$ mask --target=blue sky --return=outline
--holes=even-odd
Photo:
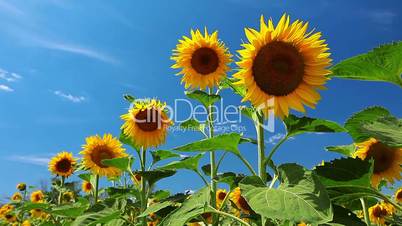
[[[177,72],[170,68],[172,62],[169,58],[178,38],[189,33],[189,29],[207,27],[211,30],[219,29],[219,35],[234,54],[245,37],[243,27],[258,27],[260,14],[278,21],[283,12],[288,12],[293,20],[300,19],[310,21],[310,26],[323,33],[329,44],[334,62],[369,50],[383,43],[402,39],[401,1],[368,1],[335,1],[331,0],[309,1],[256,1],[229,0],[215,1],[126,1],[93,1],[44,0],[40,1],[14,0],[0,0],[0,193],[0,197],[11,194],[19,181],[38,186],[41,180],[48,180],[49,176],[46,165],[48,158],[59,151],[66,150],[78,154],[86,136],[110,132],[117,136],[122,122],[118,117],[127,111],[127,104],[121,97],[128,92],[137,97],[157,97],[171,104],[174,99],[184,97],[184,89],[179,83],[179,77],[173,76]],[[396,86],[391,84],[332,79],[328,84],[328,90],[322,92],[322,100],[315,110],[308,110],[307,116],[325,118],[342,123],[353,113],[371,105],[381,105],[391,110],[395,116],[402,117],[402,91]],[[350,143],[351,139],[346,134],[312,135],[299,136],[285,144],[274,159],[278,162],[296,162],[311,167],[318,163],[339,156],[324,151],[324,146]],[[172,181],[162,181],[157,188],[169,188],[176,192],[188,189],[198,189],[202,184],[193,173],[184,171],[177,174]],[[199,135],[191,132],[185,134],[171,133],[164,148],[170,148],[197,139]],[[246,171],[240,162],[229,155],[222,170]],[[244,145],[240,148],[250,161],[255,163],[256,154],[254,146]],[[239,98],[226,91],[222,94],[226,103],[239,104]],[[267,142],[276,142],[274,138],[284,131],[278,123],[277,132],[267,135]],[[255,134],[249,122],[246,133],[251,136]]]

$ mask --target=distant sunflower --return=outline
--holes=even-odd
[[[21,226],[31,226],[31,224],[29,220],[26,220],[22,222]]]
[[[68,177],[72,175],[74,171],[74,167],[76,163],[75,159],[73,157],[72,153],[64,152],[60,152],[62,153],[58,153],[55,157],[53,157],[49,163],[49,171],[53,174],[60,176]]]
[[[82,190],[86,193],[90,193],[92,191],[93,187],[91,183],[87,181],[83,181],[82,184]]]
[[[32,192],[32,193],[30,197],[31,202],[36,203],[40,203],[44,202],[44,197],[45,197],[42,191],[40,190],[39,190]]]
[[[276,116],[283,118],[289,114],[289,109],[291,108],[301,112],[305,112],[303,104],[308,106],[314,108],[320,98],[320,96],[316,89],[323,89],[328,78],[325,76],[331,73],[327,68],[331,65],[330,53],[327,52],[328,48],[321,36],[320,32],[315,33],[311,32],[307,33],[308,24],[298,20],[290,24],[290,17],[284,14],[275,28],[271,19],[266,24],[263,16],[261,16],[260,23],[260,31],[249,28],[244,29],[249,42],[242,45],[244,49],[238,51],[240,55],[240,60],[237,64],[240,70],[233,76],[239,80],[237,84],[245,86],[247,91],[243,101],[249,100],[256,107],[260,108],[267,117],[270,107],[272,107]],[[275,106],[269,106],[268,101],[272,99]]]
[[[75,196],[73,192],[69,191],[68,192],[64,192],[62,196],[64,202],[70,202],[74,201],[74,196]]]
[[[356,144],[357,148],[356,153],[355,151],[354,156],[359,158],[363,160],[367,158],[368,159],[374,158],[374,168],[373,175],[371,179],[372,185],[375,187],[377,187],[381,180],[385,179],[391,183],[393,183],[394,179],[399,180],[401,179],[401,169],[400,165],[402,164],[402,148],[396,148],[390,147],[378,141],[374,138],[370,138],[370,139],[362,143]]]
[[[30,214],[32,218],[43,218],[45,214],[45,212],[41,209],[32,209],[31,211],[30,209]]]
[[[150,100],[140,101],[135,102],[133,107],[129,111],[128,113],[121,116],[121,117],[125,122],[121,128],[124,134],[131,138],[136,145],[143,148],[156,147],[164,143],[168,132],[168,128],[172,123],[168,117],[165,111],[165,104],[163,104],[159,101],[154,99]]]
[[[226,190],[222,189],[218,189],[218,191],[216,193],[216,199],[217,207],[220,207],[225,198],[226,198],[227,194]]]
[[[24,183],[21,183],[17,184],[16,188],[20,191],[25,191],[26,189],[26,184]]]
[[[10,213],[9,213],[5,215],[4,218],[8,223],[13,223],[17,221],[17,219],[15,215]]]
[[[22,193],[17,192],[13,194],[11,198],[11,200],[15,201],[16,202],[20,202],[23,198],[21,194]]]
[[[155,220],[151,222],[147,222],[147,226],[156,226],[159,222],[159,220]]]
[[[136,184],[140,184],[142,179],[141,175],[139,174],[134,174],[134,178],[133,176],[134,181]]]
[[[185,88],[197,88],[199,87],[204,90],[208,87],[211,88],[218,85],[221,80],[225,78],[227,73],[230,69],[228,65],[231,61],[231,55],[225,46],[224,43],[218,40],[218,32],[216,31],[209,35],[206,27],[204,36],[198,29],[194,31],[191,29],[191,37],[183,36],[183,40],[180,40],[173,52],[172,60],[176,62],[171,68],[180,69],[182,70],[177,75],[183,75],[181,81],[185,84]]]
[[[126,155],[125,150],[119,140],[115,138],[110,134],[104,134],[103,138],[97,135],[95,136],[91,136],[86,138],[86,143],[83,147],[83,151],[79,153],[83,155],[83,165],[87,168],[91,170],[95,174],[101,176],[113,177],[118,176],[122,173],[118,168],[104,165],[102,161],[106,159],[120,158],[128,156]]]
[[[402,203],[402,187],[398,189],[395,193],[395,199],[398,203]]]
[[[239,187],[236,187],[230,194],[231,201],[235,204],[237,208],[243,211],[244,213],[249,214],[253,211],[247,202],[241,195],[241,191]]]
[[[371,221],[376,224],[381,225],[385,225],[385,218],[392,215],[394,213],[395,209],[391,204],[382,202],[384,203],[377,204],[369,208],[369,216]]]
[[[0,207],[0,218],[4,216],[10,212],[14,209],[14,206],[10,204],[6,204]]]

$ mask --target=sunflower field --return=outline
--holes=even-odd
[[[245,28],[245,41],[233,56],[216,31],[210,32],[206,29],[194,30],[180,39],[171,55],[172,65],[184,86],[185,93],[189,100],[200,104],[206,109],[208,118],[205,123],[193,118],[179,124],[180,128],[195,131],[205,138],[168,149],[159,149],[160,145],[168,143],[167,136],[172,126],[176,125],[165,102],[154,98],[136,98],[130,95],[123,96],[130,109],[121,116],[121,135],[104,134],[88,136],[82,144],[82,149],[75,152],[59,152],[48,164],[49,171],[54,175],[51,190],[40,190],[21,181],[8,202],[0,206],[0,225],[78,226],[83,225],[187,226],[208,225],[278,226],[305,225],[347,226],[372,225],[402,225],[402,188],[398,188],[401,178],[402,150],[402,120],[381,106],[369,106],[356,113],[352,112],[343,125],[325,119],[306,116],[306,107],[314,109],[320,100],[320,90],[326,89],[326,84],[332,77],[379,82],[389,82],[402,88],[402,42],[388,43],[333,65],[329,48],[319,31],[310,29],[307,22],[292,19],[286,13],[277,21],[261,16],[259,28]],[[296,159],[290,163],[277,164],[272,157],[281,150],[281,145],[294,137],[307,133],[347,133],[353,139],[353,143],[327,147],[327,151],[339,153],[341,157],[320,164],[310,169],[298,164]],[[239,108],[242,114],[255,125],[256,137],[246,137],[241,133],[223,133],[215,130],[216,105],[221,99],[220,92],[225,89],[242,98]],[[205,186],[196,191],[174,194],[167,190],[157,190],[158,180],[174,181],[172,177],[176,171],[187,170],[194,172],[194,180],[201,180]],[[264,147],[270,134],[266,126],[269,120],[282,120],[287,134],[271,149]],[[249,170],[247,174],[220,170],[229,154],[235,157]],[[258,162],[253,166],[240,149],[245,142],[253,145],[255,151],[247,154],[257,156]],[[199,161],[205,157],[210,163],[202,166]],[[99,180],[108,181],[107,186]]]

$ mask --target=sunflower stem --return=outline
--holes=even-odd
[[[250,224],[243,220],[231,214],[217,210],[214,210],[209,212],[214,213],[225,216],[226,217],[230,218],[242,224],[247,226],[251,226]]]
[[[363,212],[364,214],[364,218],[367,225],[367,226],[371,226],[369,215],[369,214],[366,201],[365,198],[360,198],[361,203]]]
[[[61,178],[61,182],[60,187],[58,199],[58,205],[60,205],[62,200],[62,190],[64,186],[65,177],[63,175]]]
[[[144,178],[142,176],[141,178],[141,212],[143,212],[145,211],[147,207],[146,182]],[[146,169],[146,150],[147,149],[143,148],[141,150],[140,162],[141,160],[141,172],[144,173]],[[142,225],[145,226],[147,225],[146,218],[147,217],[143,217],[142,220]]]
[[[94,205],[95,204],[98,202],[99,188],[99,175],[96,175],[95,186],[94,201],[95,201]]]
[[[211,182],[210,190],[211,196],[211,204],[215,209],[216,207],[216,193],[217,185],[215,180],[217,174],[216,169],[217,171],[216,162],[216,156],[214,151],[210,151],[210,166],[211,176],[210,174]],[[214,127],[213,123],[214,119],[212,109],[212,105],[209,105],[207,110],[208,114],[209,138],[210,136],[210,138],[214,137]],[[212,214],[212,220],[213,218],[212,225],[214,226],[218,224],[218,219],[216,214]],[[213,91],[210,87],[209,91],[209,95],[210,95],[214,92]]]

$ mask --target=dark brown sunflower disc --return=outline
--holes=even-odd
[[[193,54],[191,60],[191,65],[194,70],[203,75],[206,75],[215,72],[219,65],[219,58],[217,54],[213,49],[205,47],[204,47],[197,49]]]

